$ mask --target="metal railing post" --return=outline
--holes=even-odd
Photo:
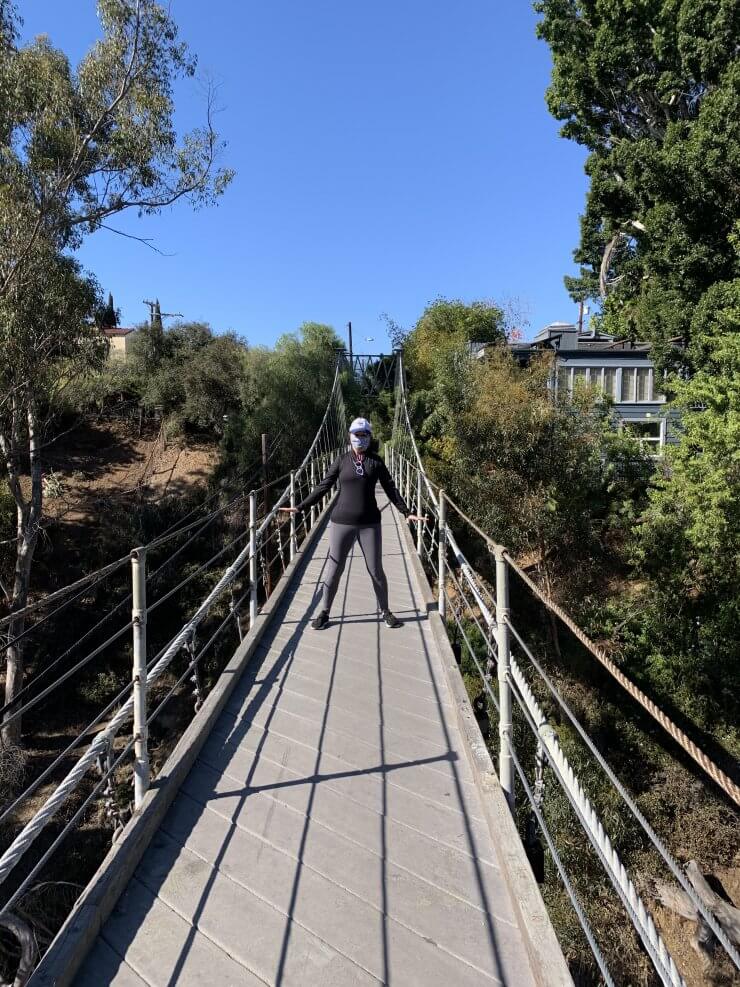
[[[405,495],[405,499],[408,504],[412,503],[411,502],[411,465],[410,460],[406,460],[406,474]]]
[[[297,542],[295,514],[290,514],[290,549],[289,554],[290,562],[294,560],[297,550]],[[296,502],[295,471],[291,471],[290,476],[290,504],[291,508],[296,507]]]
[[[251,490],[249,496],[249,570],[250,590],[249,613],[249,626],[251,631],[255,623],[257,615],[257,605],[258,601],[257,584],[257,497],[256,490]]]
[[[315,488],[316,482],[315,462],[312,459],[311,464],[310,476],[311,492]],[[310,529],[314,527],[316,520],[316,509],[313,505],[310,510]]]
[[[136,810],[140,807],[150,784],[150,768],[148,751],[147,702],[147,639],[146,632],[147,614],[146,591],[146,549],[138,548],[131,551],[132,579],[133,668],[132,672],[133,686],[134,778],[134,803]]]
[[[422,502],[422,477],[421,470],[417,469],[417,488],[416,513],[419,517],[423,517]],[[423,522],[420,520],[416,522],[417,526],[417,553],[420,558],[422,557],[423,537]]]
[[[445,620],[446,603],[445,594],[445,581],[446,547],[447,542],[446,533],[446,504],[444,491],[440,488],[438,503],[438,611],[443,621]]]
[[[497,664],[499,695],[499,773],[500,783],[512,814],[515,809],[514,770],[511,752],[513,740],[512,723],[512,698],[509,678],[510,672],[510,638],[508,621],[509,613],[509,591],[508,568],[503,548],[495,548],[496,569],[496,622]]]

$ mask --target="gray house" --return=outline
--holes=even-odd
[[[523,364],[529,362],[533,353],[544,350],[554,351],[555,362],[551,386],[559,393],[572,393],[579,383],[598,387],[612,399],[616,427],[629,431],[654,457],[661,454],[668,437],[668,416],[654,365],[650,357],[650,343],[623,341],[609,335],[592,331],[580,331],[576,325],[555,321],[542,329],[530,343],[511,345],[512,354]],[[476,353],[480,359],[486,354],[484,345]]]

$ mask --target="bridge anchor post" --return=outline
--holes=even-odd
[[[249,626],[251,630],[255,623],[257,615],[257,547],[256,540],[257,518],[257,495],[255,490],[251,490],[249,496],[249,570],[250,592],[249,615]]]
[[[511,753],[513,736],[512,719],[512,700],[510,680],[510,640],[508,620],[510,611],[509,604],[509,575],[503,547],[495,548],[496,572],[496,620],[497,666],[499,693],[499,773],[500,783],[512,814],[515,810],[515,795],[513,762]]]
[[[446,528],[446,506],[444,490],[439,489],[438,512],[438,612],[443,621],[445,620],[446,601],[445,592],[446,541],[447,543]]]
[[[297,542],[295,514],[290,514],[290,543],[289,556],[291,563],[294,559],[297,552]],[[296,476],[295,471],[291,471],[290,476],[290,507],[293,508],[296,506]]]
[[[131,552],[132,584],[133,667],[132,671],[133,689],[134,777],[134,805],[137,810],[142,803],[150,782],[150,768],[148,751],[147,702],[147,639],[146,634],[147,614],[146,591],[146,549],[137,547]]]
[[[422,474],[420,469],[417,469],[416,513],[419,518],[423,517],[422,498]],[[420,520],[417,523],[417,555],[422,559],[423,541],[423,522]]]
[[[316,476],[315,461],[311,460],[310,485],[310,489],[313,490],[316,485]],[[310,510],[310,528],[313,529],[316,522],[316,509],[313,505]]]

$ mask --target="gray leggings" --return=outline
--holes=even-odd
[[[350,551],[357,537],[364,557],[366,566],[374,586],[379,608],[383,611],[388,610],[388,589],[386,577],[382,565],[382,546],[381,525],[352,525],[338,524],[332,521],[329,525],[329,552],[324,575],[322,609],[329,612]]]

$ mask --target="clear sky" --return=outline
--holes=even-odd
[[[84,246],[80,257],[122,309],[123,324],[139,322],[147,315],[142,299],[159,297],[163,310],[210,322],[216,330],[234,329],[253,343],[269,343],[306,320],[329,322],[339,331],[352,319],[356,351],[388,349],[382,312],[409,328],[433,298],[516,300],[529,316],[529,335],[551,320],[573,320],[578,312],[563,288],[562,275],[573,271],[572,251],[578,241],[578,220],[585,199],[584,150],[558,136],[558,124],[547,113],[543,96],[550,74],[549,50],[535,36],[535,14],[526,0],[210,0],[172,0],[171,7],[182,36],[199,56],[199,68],[220,84],[217,126],[228,144],[224,159],[238,174],[217,208],[194,213],[181,203],[154,220],[119,219],[119,228],[152,238],[167,257],[103,230]],[[99,33],[94,0],[19,0],[25,38],[44,32],[76,62]],[[178,123],[188,127],[202,120],[204,97],[195,80],[178,87]]]

